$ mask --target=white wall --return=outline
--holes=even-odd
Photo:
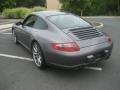
[[[61,6],[61,3],[60,5],[59,0],[46,0],[47,5],[47,9],[50,10],[59,10]]]

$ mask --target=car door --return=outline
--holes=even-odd
[[[43,44],[44,41],[45,43],[46,35],[49,35],[47,34],[48,32],[48,25],[44,19],[43,19],[39,16],[38,15],[36,22],[34,23],[32,32],[34,35],[33,34],[35,40],[36,39],[38,41],[40,41],[38,42]]]
[[[20,33],[21,37],[20,40],[23,45],[24,43],[24,46],[28,48],[29,46],[29,45],[31,38],[31,31],[33,28],[33,26],[37,18],[37,16],[33,15],[28,16],[26,19],[25,19],[23,23],[21,32]]]

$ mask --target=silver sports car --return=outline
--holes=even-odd
[[[12,34],[14,42],[17,44],[19,43],[29,50],[32,54],[34,62],[35,62],[36,66],[42,69],[47,65],[53,65],[61,67],[69,68],[73,68],[98,62],[99,61],[108,59],[110,57],[113,45],[113,43],[111,39],[106,33],[96,29],[89,23],[78,16],[77,16],[73,14],[64,12],[56,11],[42,11],[38,12],[34,12],[29,15],[25,18],[23,22],[18,22],[12,26]]]

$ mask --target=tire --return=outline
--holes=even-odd
[[[34,42],[32,46],[32,54],[34,62],[37,67],[41,69],[45,69],[46,67],[46,66],[43,54],[41,49],[38,43],[36,42]]]
[[[15,44],[19,44],[18,39],[17,41],[17,37],[13,29],[12,34],[12,38]]]

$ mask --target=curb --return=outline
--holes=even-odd
[[[83,16],[83,18],[96,18],[100,19],[107,18],[120,18],[120,16]]]
[[[104,26],[104,24],[99,22],[94,22],[93,25],[95,27],[99,29],[99,28],[103,28]]]

